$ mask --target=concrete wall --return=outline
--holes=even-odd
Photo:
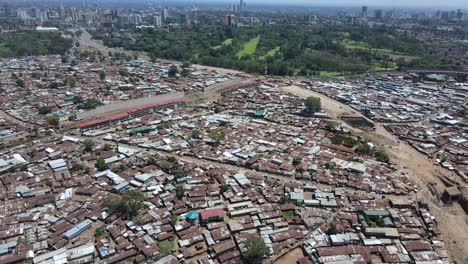
[[[95,109],[89,111],[81,112],[76,115],[77,120],[81,120],[105,114],[107,113],[129,110],[133,108],[149,105],[153,104],[160,103],[171,100],[181,99],[185,98],[185,92],[176,92],[178,93],[165,94],[151,97],[147,97],[118,102],[100,106]]]
[[[211,93],[215,93],[241,84],[247,81],[240,78],[236,78],[238,79],[229,80],[221,83],[217,83],[210,86],[204,88],[204,93],[206,94]]]

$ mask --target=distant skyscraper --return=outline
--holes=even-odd
[[[383,17],[383,11],[380,9],[376,10],[375,11],[375,18],[380,19]]]
[[[243,3],[244,5],[243,0],[240,0],[239,8],[239,12],[242,12],[243,10]]]
[[[441,12],[441,19],[446,20],[450,19],[449,18],[450,13],[448,11],[445,11]]]
[[[162,25],[162,20],[160,15],[155,15],[153,18],[154,25],[157,27],[161,27]]]
[[[458,9],[457,11],[457,15],[456,16],[458,20],[462,20],[463,18],[463,13],[461,9]]]
[[[361,17],[363,18],[367,18],[368,12],[368,7],[366,6],[362,6]]]
[[[162,11],[162,17],[163,23],[167,23],[166,22],[169,16],[169,13],[167,8],[164,8]]]

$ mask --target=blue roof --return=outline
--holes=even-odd
[[[186,218],[188,219],[195,220],[193,219],[198,219],[199,215],[199,213],[197,212],[190,212],[186,214]]]

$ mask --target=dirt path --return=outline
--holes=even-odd
[[[10,115],[2,110],[0,110],[0,117],[1,117],[12,122],[24,127],[29,127],[30,125]]]
[[[369,141],[374,142],[384,148],[390,155],[394,163],[408,171],[411,179],[417,184],[418,188],[417,198],[429,204],[430,210],[436,217],[445,242],[446,247],[452,260],[461,263],[466,263],[468,259],[468,218],[459,204],[454,204],[450,206],[444,206],[432,195],[427,185],[432,183],[440,194],[444,189],[444,185],[436,175],[444,175],[464,185],[458,177],[452,173],[440,167],[436,166],[421,153],[416,150],[406,143],[401,141],[389,132],[382,125],[378,124],[376,130],[373,132],[364,131],[345,126],[355,134],[360,136]],[[327,111],[330,117],[344,124],[346,124],[337,118],[343,114],[362,115],[348,106],[315,92],[295,86],[288,86],[280,88],[297,96],[305,97],[312,96],[320,97],[323,109]]]
[[[289,252],[273,263],[278,264],[290,264],[297,263],[297,260],[303,257],[304,257],[303,251],[302,251],[301,247],[299,247]]]

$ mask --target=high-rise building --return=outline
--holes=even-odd
[[[368,7],[366,6],[362,6],[361,15],[362,18],[367,18],[368,14]]]
[[[141,15],[137,14],[131,14],[130,16],[129,14],[128,20],[129,18],[129,22],[130,24],[134,24],[136,25],[141,24],[142,20],[142,19]]]
[[[456,16],[458,20],[462,20],[463,18],[463,13],[461,9],[458,9],[457,12]]]
[[[244,5],[243,0],[240,0],[239,8],[239,12],[242,12],[243,10],[243,3]]]
[[[375,18],[380,19],[382,19],[383,15],[383,11],[380,9],[376,10],[375,10],[374,14]]]
[[[450,19],[449,18],[450,13],[448,11],[445,11],[441,12],[441,19],[446,20]]]
[[[162,11],[162,20],[165,24],[166,23],[169,16],[169,13],[167,8],[164,8]]]
[[[161,27],[162,25],[162,20],[161,15],[157,15],[153,16],[153,24],[157,27]]]
[[[21,9],[17,10],[17,15],[20,19],[25,20],[30,18],[28,13],[27,10],[26,10]]]
[[[222,23],[225,25],[229,26],[233,26],[235,22],[234,23],[235,16],[231,14],[227,15],[225,15],[222,19]]]

